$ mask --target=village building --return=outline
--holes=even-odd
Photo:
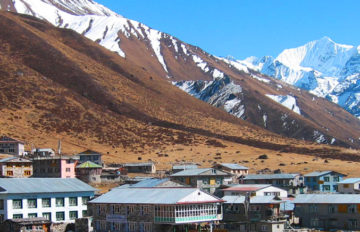
[[[3,232],[50,232],[51,222],[45,218],[41,217],[38,217],[34,218],[28,218],[8,219],[0,224],[0,231]]]
[[[253,231],[276,232],[280,232],[284,231],[286,219],[286,216],[282,213],[280,209],[280,204],[283,202],[274,196],[255,196],[251,197],[241,196],[233,196],[229,195],[222,198],[225,201],[223,205],[224,208],[223,213],[223,224],[222,228],[226,229],[229,232],[241,231],[242,232]]]
[[[190,163],[188,164],[176,164],[172,166],[172,173],[176,173],[182,171],[190,169],[197,169],[198,167],[198,165],[196,164]]]
[[[222,218],[222,200],[208,194],[198,189],[192,188],[128,188],[125,187],[113,189],[107,193],[89,202],[89,209],[93,218],[94,229],[98,232],[113,231],[123,232],[124,231],[144,231],[148,232],[171,231],[175,232],[180,231],[189,231],[198,228],[202,225],[208,224],[211,227],[214,223],[218,223]]]
[[[360,178],[347,178],[349,179],[345,179],[339,182],[338,183],[338,191],[339,193],[352,194],[359,194],[360,192]]]
[[[78,157],[64,156],[56,156],[54,157],[36,157],[32,159],[33,165],[33,177],[62,178],[75,178],[76,176],[75,172],[75,168],[78,162]]]
[[[244,196],[248,194],[251,196],[275,196],[280,198],[284,198],[288,196],[287,191],[283,189],[271,185],[261,184],[238,184],[240,185],[235,185],[231,187],[223,189],[224,195],[225,196],[236,196],[236,195],[240,196]]]
[[[83,182],[75,178],[70,179],[56,178],[0,178],[0,222],[9,219],[31,218],[42,217],[53,222],[60,223],[74,222],[76,218],[87,216],[87,203],[94,195],[95,189]]]
[[[128,163],[121,165],[126,169],[127,173],[156,173],[156,167],[154,163],[152,162],[148,162],[144,163]]]
[[[280,173],[278,174],[250,174],[246,176],[243,180],[243,184],[268,184],[287,190],[289,194],[302,194],[307,192],[307,189],[304,184],[304,177],[299,174],[294,174]]]
[[[36,157],[38,156],[43,157],[55,156],[55,151],[53,149],[49,148],[36,148],[31,150],[31,154]]]
[[[102,166],[99,165],[90,161],[87,161],[83,163],[76,166],[76,170],[75,170],[77,178],[85,182],[86,183],[101,183]]]
[[[151,188],[160,187],[177,187],[175,188],[184,187],[189,187],[176,182],[170,180],[170,178],[165,178],[161,179],[155,178],[151,178],[149,179],[145,179],[135,184],[132,184],[131,187],[148,187],[146,188],[153,187]]]
[[[1,177],[22,178],[24,178],[31,177],[33,173],[33,169],[32,162],[29,160],[19,157],[8,157],[10,158],[1,159],[0,162],[0,173]]]
[[[24,154],[25,150],[24,149],[24,142],[13,139],[9,137],[3,136],[1,137],[0,138],[0,153],[1,153],[20,156]]]
[[[209,193],[213,194],[217,188],[224,184],[232,183],[232,174],[212,168],[202,168],[200,169],[190,169],[179,172],[171,175],[170,179],[179,183],[193,187],[199,188]]]
[[[234,177],[238,178],[236,179],[241,179],[248,175],[249,173],[249,168],[240,165],[235,163],[221,163],[214,165],[213,168],[227,172],[234,174]]]
[[[295,207],[295,216],[300,217],[300,225],[298,226],[309,228],[320,229],[326,231],[346,230],[347,231],[356,231],[360,230],[360,197],[356,194],[303,194],[297,196],[294,201]]]
[[[82,163],[89,161],[97,164],[101,166],[103,165],[102,160],[102,154],[98,152],[90,150],[86,150],[76,155],[79,157],[79,162]]]
[[[317,171],[315,172],[309,173],[304,175],[304,182],[308,189],[314,192],[337,192],[338,190],[338,182],[342,181],[343,179],[346,175],[333,171]]]

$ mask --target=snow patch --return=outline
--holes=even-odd
[[[256,75],[251,75],[252,78],[253,76],[253,78],[265,83],[270,83],[270,80],[260,77]]]
[[[300,115],[301,115],[300,109],[297,105],[297,103],[295,97],[288,95],[285,96],[281,95],[276,95],[266,94],[266,96],[282,105],[287,108]]]

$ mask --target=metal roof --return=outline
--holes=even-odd
[[[76,192],[90,192],[97,191],[93,187],[75,178],[0,178],[0,194],[10,194],[33,193],[53,193]]]
[[[174,169],[176,170],[180,169],[182,170],[193,169],[197,169],[198,167],[198,165],[194,164],[184,164],[182,165],[173,165],[172,167],[173,171]]]
[[[204,173],[208,171],[214,170],[215,171],[214,173],[206,174],[206,176],[210,175],[212,176],[216,176],[220,175],[227,176],[231,175],[231,174],[223,172],[223,171],[218,170],[211,168],[199,168],[195,169],[190,169],[182,171],[179,172],[171,175],[172,176],[198,176],[203,174]]]
[[[159,179],[154,178],[152,179],[146,179],[139,182],[135,184],[131,185],[131,187],[155,187],[167,181],[169,181],[169,178]]]
[[[222,190],[225,191],[237,191],[241,192],[244,191],[246,192],[251,191],[255,191],[266,188],[272,186],[268,184],[240,184]]]
[[[210,203],[221,202],[223,201],[202,191],[195,188],[114,188],[109,192],[89,202],[92,203],[102,203],[125,204],[179,204],[190,203],[194,204],[199,203]],[[200,194],[205,194],[206,199],[211,199],[211,201],[206,200],[206,202],[199,200],[198,195],[196,192],[200,192]],[[195,192],[195,197],[193,197],[191,202],[183,202],[182,200],[190,195],[194,194]]]
[[[250,198],[250,204],[269,204],[280,203],[284,201],[274,199],[274,196],[254,196]],[[223,203],[225,204],[243,204],[245,201],[245,196],[225,196],[221,199],[227,202]]]
[[[143,166],[151,166],[155,164],[151,162],[146,162],[144,163],[129,163],[123,164],[124,167],[128,167]]]
[[[352,184],[360,182],[360,178],[348,178],[339,182],[337,183],[344,184]]]
[[[300,174],[290,174],[284,173],[282,174],[250,174],[244,177],[244,180],[258,180],[269,179],[267,180],[274,179],[292,179],[298,175]]]
[[[244,166],[238,165],[240,164],[232,163],[220,163],[222,164],[218,164],[220,165],[230,169],[237,170],[248,170],[248,168]]]
[[[90,161],[87,161],[75,167],[78,168],[101,168],[103,167]]]
[[[314,177],[326,175],[330,173],[336,173],[341,175],[346,176],[346,175],[333,171],[314,171],[316,172],[312,172],[304,175],[306,177]]]
[[[297,195],[293,203],[298,204],[360,204],[360,198],[358,194],[300,194],[302,195]]]
[[[0,163],[11,162],[24,162],[31,163],[31,161],[23,158],[17,157],[10,157],[6,158],[2,159],[1,158]]]
[[[88,150],[84,151],[76,155],[81,155],[79,156],[84,155],[98,155],[102,156],[102,154],[98,152],[91,150]]]

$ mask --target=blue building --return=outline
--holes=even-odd
[[[347,175],[332,171],[318,171],[310,173],[304,175],[305,179],[305,185],[309,188],[307,189],[311,191],[330,192],[338,192],[338,182],[342,181],[342,179]]]

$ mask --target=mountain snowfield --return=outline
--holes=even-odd
[[[252,57],[243,61],[213,56],[168,34],[153,29],[141,23],[124,17],[91,0],[0,0],[0,7],[7,10],[34,16],[47,21],[57,27],[71,29],[81,34],[123,57],[130,60],[164,78],[168,78],[171,83],[193,96],[207,102],[216,107],[221,108],[233,115],[279,134],[300,139],[311,140],[321,143],[334,143],[339,125],[345,121],[349,123],[353,120],[344,120],[347,116],[341,115],[342,122],[334,123],[334,128],[319,120],[315,126],[301,120],[315,121],[310,117],[318,117],[317,113],[311,116],[308,109],[303,109],[305,99],[299,99],[303,93],[297,88],[293,88],[285,83],[309,90],[316,95],[327,98],[339,104],[351,113],[360,118],[359,106],[360,98],[358,89],[359,84],[360,60],[358,49],[351,46],[338,45],[327,38],[313,42],[298,49],[290,49],[285,51],[276,59],[269,57],[258,58]],[[336,141],[347,141],[354,141],[360,144],[360,139],[358,133],[345,134],[354,128],[348,127],[341,139],[337,138]],[[323,113],[331,116],[332,112],[325,108]],[[271,76],[286,82],[275,81]],[[253,90],[254,85],[262,89]],[[317,99],[313,98],[313,104],[317,103]],[[249,85],[247,78],[251,78]],[[344,78],[336,76],[341,74]],[[140,47],[137,51],[136,46]]]
[[[227,60],[227,62],[232,64],[239,69],[247,71],[254,70],[266,75],[274,77],[295,86],[309,91],[317,96],[326,98],[331,101],[338,104],[345,109],[360,119],[360,46],[356,47],[354,46],[338,44],[327,37],[324,37],[319,40],[313,41],[299,47],[285,50],[275,58],[267,56],[261,58],[251,57],[244,60]]]

